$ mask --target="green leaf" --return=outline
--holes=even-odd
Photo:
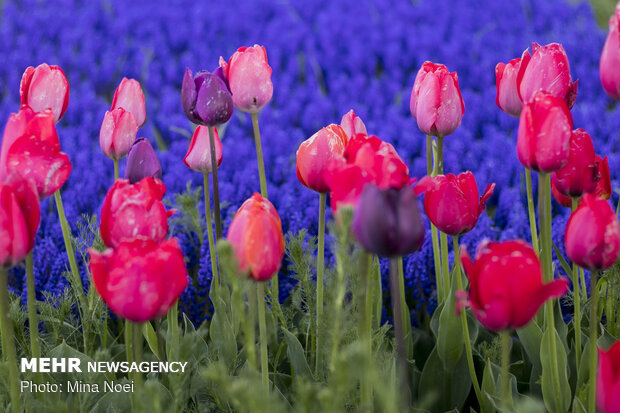
[[[524,348],[531,363],[535,366],[541,367],[540,353],[540,349],[543,333],[534,319],[523,328],[515,330]]]
[[[554,250],[557,257],[562,267],[566,274],[572,277],[573,272],[572,269],[568,263],[555,244],[556,243],[552,243],[553,250]]]
[[[578,397],[575,397],[573,400],[573,404],[572,413],[586,413],[587,411],[585,407],[581,401]]]
[[[486,412],[493,411],[494,407],[491,397],[499,398],[501,394],[498,390],[494,378],[490,360],[487,360],[486,364],[484,369],[482,382],[481,386],[481,390],[484,398],[482,402],[481,411]]]
[[[143,335],[151,351],[161,360],[161,355],[159,354],[158,341],[157,336],[153,327],[150,321],[148,321],[143,324]]]
[[[295,335],[282,327],[285,339],[287,343],[287,353],[291,363],[294,375],[303,377],[314,380],[313,376],[307,361],[303,347]]]
[[[455,301],[452,289],[448,296],[439,318],[439,322],[437,346],[437,353],[442,362],[445,369],[449,371],[452,370],[463,354],[464,343],[463,342],[463,332],[461,322],[455,311]]]
[[[567,374],[567,358],[566,351],[558,333],[553,329],[546,329],[542,338],[540,355],[542,367],[542,376],[541,383],[544,401],[548,410],[552,412],[567,412],[569,407],[572,396]],[[555,383],[554,377],[554,369],[557,369],[557,374],[559,379],[559,383]],[[554,359],[556,363],[554,366]]]
[[[420,380],[418,395],[419,399],[430,398],[432,402],[432,408],[429,408],[430,411],[439,411],[444,412],[453,409],[461,409],[471,390],[471,380],[468,370],[466,357],[464,354],[455,366],[453,370],[448,371],[444,370],[442,361],[440,360],[435,347],[424,366]]]

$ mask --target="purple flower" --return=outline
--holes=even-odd
[[[132,184],[141,181],[144,177],[162,178],[162,169],[159,161],[149,141],[145,138],[138,138],[131,147],[128,154],[125,178],[129,180]]]
[[[216,70],[213,74],[206,71],[200,71],[194,76],[189,68],[186,68],[182,84],[181,97],[183,109],[189,120],[195,123],[210,126],[215,126],[227,122],[232,115],[233,109],[233,105],[232,96],[227,84],[226,80],[221,69]]]

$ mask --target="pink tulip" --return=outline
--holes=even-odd
[[[142,127],[146,120],[145,105],[145,98],[141,87],[138,81],[131,79],[123,78],[118,87],[116,88],[111,107],[111,112],[118,108],[122,108],[132,113],[137,123],[138,127]]]
[[[62,118],[66,111],[69,103],[69,84],[63,70],[58,66],[43,63],[35,68],[29,66],[25,71],[22,76],[20,87],[21,104],[30,106],[34,112],[40,112],[46,109],[52,109],[56,123]]]
[[[184,164],[189,168],[193,170],[205,173],[206,172],[211,173],[213,169],[211,162],[211,158],[210,141],[208,127],[199,125],[194,132],[188,151],[184,159]],[[214,129],[214,140],[217,164],[218,168],[221,164],[223,159],[222,154],[223,147],[216,127]]]
[[[99,140],[101,149],[105,156],[115,160],[119,160],[125,157],[128,153],[132,145],[136,139],[138,128],[134,115],[130,112],[120,107],[106,112],[100,130]]]
[[[620,2],[616,7],[614,15],[609,19],[609,31],[601,56],[599,70],[601,83],[606,93],[614,100],[620,101],[620,11]]]
[[[551,174],[552,183],[561,194],[572,197],[578,197],[585,193],[589,193],[594,191],[600,178],[596,161],[594,148],[592,140],[589,134],[582,129],[577,129],[572,132],[570,142],[570,152],[567,164],[561,169]]]
[[[515,117],[519,117],[523,104],[519,95],[517,81],[519,70],[522,65],[526,66],[531,58],[529,51],[525,50],[520,58],[516,58],[511,60],[505,64],[501,62],[497,64],[495,69],[496,79],[496,105],[507,114]]]
[[[601,413],[620,413],[620,341],[617,341],[606,351],[600,348],[598,350],[598,364],[596,390],[596,396],[597,406]]]
[[[14,142],[24,134],[27,125],[34,116],[35,114],[29,106],[24,105],[20,109],[18,113],[11,114],[4,130],[0,154],[0,181],[4,179],[9,173],[7,166],[7,157],[8,151]]]
[[[365,125],[361,118],[358,117],[352,109],[342,117],[340,125],[348,137],[350,139],[359,134],[368,135],[367,130]]]

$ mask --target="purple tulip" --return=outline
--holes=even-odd
[[[382,190],[373,184],[367,184],[364,189],[354,212],[352,227],[353,232],[362,246],[371,253],[386,257],[396,257],[406,255],[420,249],[424,241],[425,231],[420,212],[417,198],[412,187],[406,186],[400,189],[390,188]]]
[[[227,122],[232,115],[234,106],[231,93],[222,70],[218,68],[213,74],[206,71],[200,71],[193,77],[191,70],[186,68],[182,84],[181,97],[183,109],[189,120],[195,123],[208,126],[215,126]]]
[[[145,138],[138,138],[131,147],[128,154],[125,178],[129,180],[132,184],[141,181],[144,177],[162,178],[162,168],[150,142]]]

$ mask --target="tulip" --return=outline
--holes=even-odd
[[[267,281],[279,270],[284,253],[284,240],[280,218],[273,204],[256,192],[252,197],[245,201],[236,213],[230,226],[227,238],[232,245],[241,271],[245,272],[249,271],[250,276],[257,281]]]
[[[356,206],[364,188],[368,184],[373,182],[369,174],[363,169],[357,165],[347,163],[343,160],[334,160],[329,164],[325,174],[325,180],[329,183],[331,205],[334,215],[338,217],[338,210],[343,207],[348,206],[354,207]]]
[[[617,341],[606,351],[600,348],[598,350],[598,361],[596,402],[599,410],[603,413],[620,413],[620,341]]]
[[[571,133],[569,156],[567,164],[561,169],[555,172],[551,176],[552,184],[558,192],[566,196],[573,197],[578,197],[585,193],[593,192],[596,187],[599,180],[598,170],[595,160],[595,156],[594,147],[590,135],[582,129],[576,129]]]
[[[462,264],[470,283],[469,293],[460,293],[461,299],[457,308],[459,309],[466,303],[470,305],[475,316],[488,330],[499,331],[520,328],[529,323],[546,300],[561,297],[567,291],[568,283],[566,279],[562,278],[543,284],[541,266],[538,256],[530,246],[521,240],[493,242],[484,241],[479,245],[474,261],[470,259],[466,249],[462,248]],[[469,300],[463,301],[464,296]]]
[[[168,230],[168,224],[167,220],[175,211],[166,211],[162,200],[166,190],[165,185],[160,181],[151,177],[147,177],[135,184],[131,184],[128,180],[121,179],[116,181],[110,189],[105,197],[101,212],[101,222],[100,231],[103,242],[110,248],[117,248],[123,241],[141,237],[151,239],[156,242],[162,242],[166,237]]]
[[[609,32],[604,45],[600,60],[599,72],[602,86],[606,93],[614,100],[620,101],[620,72],[618,69],[620,66],[620,2],[616,7],[614,15],[610,18],[609,25]]]
[[[162,178],[162,168],[150,142],[145,138],[139,138],[134,142],[129,151],[125,173],[125,178],[129,180],[132,185],[147,177],[155,178],[161,180]]]
[[[408,186],[400,188],[381,189],[375,185],[371,184],[364,188],[354,213],[352,230],[360,244],[369,252],[386,257],[395,257],[407,255],[419,249],[423,244],[425,232],[420,213],[417,198],[412,188]]]
[[[552,43],[545,46],[541,46],[537,43],[533,43],[532,48],[532,54],[531,58],[527,64],[522,64],[519,71],[517,79],[519,96],[524,103],[528,103],[535,99],[537,92],[543,91],[563,100],[569,109],[574,105],[576,98],[578,81],[573,82],[570,75],[570,68],[567,56],[562,45],[557,43]]]
[[[252,47],[241,47],[233,54],[227,62],[220,56],[220,65],[223,69],[230,86],[232,97],[235,107],[244,112],[253,113],[257,113],[271,100],[273,93],[273,85],[271,79],[272,70],[268,63],[267,55],[264,46],[255,45]]]
[[[510,116],[519,117],[523,104],[518,90],[517,79],[521,65],[527,66],[531,56],[528,50],[525,50],[520,58],[513,59],[505,64],[501,62],[497,64],[495,69],[496,79],[496,104],[499,108]]]
[[[421,131],[428,135],[438,136],[442,137],[453,133],[460,124],[465,111],[464,103],[460,91],[456,72],[450,73],[445,65],[432,63],[427,61],[420,68],[416,76],[410,100],[410,111],[416,120]]]
[[[608,199],[611,197],[611,191],[612,193],[610,178],[610,174],[607,156],[603,158],[595,154],[595,163],[597,167],[598,172],[597,174],[599,178],[596,186],[593,192],[596,195],[601,198]]]
[[[213,168],[211,162],[211,156],[208,127],[198,126],[194,132],[188,151],[184,159],[184,164],[189,168],[196,171],[209,173],[213,171]],[[218,168],[222,162],[222,153],[223,147],[216,128],[214,133],[217,163]]]
[[[562,206],[570,208],[572,207],[573,198],[569,196],[564,195],[560,192],[559,191],[554,183],[553,179],[551,182],[551,188],[552,194],[557,203],[561,205]]]
[[[367,135],[366,127],[362,119],[357,116],[352,109],[342,117],[340,125],[348,137],[350,139],[359,134]]]
[[[123,78],[119,85],[117,87],[114,94],[111,107],[111,112],[118,108],[122,108],[126,111],[131,113],[134,117],[138,127],[142,127],[146,120],[145,105],[145,98],[139,82],[134,79]]]
[[[40,217],[39,200],[34,183],[23,179],[13,173],[4,183],[0,183],[0,267],[10,268],[23,260],[34,247],[36,232],[39,225]]]
[[[614,212],[607,201],[592,194],[585,194],[579,206],[571,215],[567,223],[564,237],[567,255],[574,262],[580,266],[592,270],[600,270],[608,268],[616,262],[620,248],[620,226]]]
[[[296,154],[297,164],[297,177],[302,184],[310,189],[320,193],[324,193],[329,192],[329,186],[325,180],[324,173],[330,162],[334,159],[342,157],[348,140],[345,130],[338,125],[332,124],[321,129],[301,144]]]
[[[424,177],[415,187],[417,194],[425,193],[424,206],[426,214],[432,223],[441,231],[449,235],[459,235],[469,232],[476,224],[479,217],[485,209],[485,203],[492,195],[495,187],[494,183],[489,184],[480,198],[478,194],[478,190],[475,178],[471,172],[467,171],[456,176],[452,174],[442,175],[431,177]]]
[[[540,172],[552,172],[562,169],[568,162],[570,154],[570,144],[573,126],[571,115],[564,101],[546,92],[538,92],[532,102],[524,104],[520,119],[517,143],[517,153],[519,160],[526,168]]]
[[[105,156],[117,161],[125,157],[129,151],[136,138],[138,126],[134,115],[130,112],[120,107],[106,112],[100,130],[99,139],[101,149]]]
[[[0,153],[0,180],[2,180],[9,174],[9,170],[7,168],[7,157],[8,151],[14,142],[24,134],[27,125],[34,116],[35,114],[33,110],[28,106],[24,105],[20,109],[18,113],[11,114],[4,129]]]
[[[71,172],[72,166],[68,156],[60,150],[60,143],[55,128],[54,115],[49,108],[33,116],[26,124],[22,134],[11,145],[6,152],[6,170],[18,173],[25,179],[31,179],[36,185],[38,194],[41,199],[47,198],[63,186]],[[5,135],[4,139],[13,140]]]
[[[176,301],[188,284],[187,273],[183,254],[176,239],[169,239],[161,243],[148,239],[139,238],[122,242],[113,249],[109,249],[101,253],[89,249],[91,260],[89,265],[97,292],[114,313],[133,322],[140,323],[164,316]]]
[[[51,109],[56,123],[64,116],[67,109],[69,101],[69,84],[63,70],[58,66],[43,63],[35,68],[29,66],[23,73],[20,85],[20,90],[21,104],[29,106],[35,112],[40,112],[46,109]]]
[[[181,98],[183,109],[189,120],[195,123],[209,126],[213,126],[227,122],[232,115],[233,109],[233,100],[228,86],[223,78],[217,73],[210,73],[207,71],[200,71],[194,76],[189,68],[186,68],[182,83]]]

